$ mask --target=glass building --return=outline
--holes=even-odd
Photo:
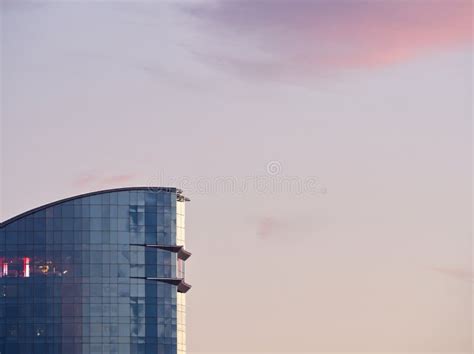
[[[176,188],[141,188],[137,187],[100,191],[72,197],[45,205],[14,217],[0,224],[0,354],[186,354],[185,321],[185,293],[191,288],[185,281],[185,262],[191,254],[185,250],[184,214],[186,198]]]

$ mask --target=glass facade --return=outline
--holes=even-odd
[[[53,203],[18,216],[1,224],[0,233],[0,354],[186,354],[185,321],[185,292],[191,287],[184,282],[186,259],[191,255],[185,250],[184,219],[184,205],[186,200],[179,190],[172,188],[130,188],[92,193]]]

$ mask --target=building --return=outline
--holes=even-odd
[[[0,224],[0,354],[186,354],[185,323],[185,293],[191,288],[185,281],[185,262],[191,254],[185,250],[184,214],[186,198],[175,188],[137,188],[105,190],[76,196],[48,204],[16,216]]]

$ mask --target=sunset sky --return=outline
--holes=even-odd
[[[472,2],[459,0],[363,1],[256,0],[252,1],[7,1],[1,1],[1,220],[48,202],[89,191],[124,186],[176,185],[193,200],[187,204],[187,247],[193,252],[187,270],[193,288],[188,297],[188,348],[190,353],[316,353],[337,352],[472,353],[472,188]]]

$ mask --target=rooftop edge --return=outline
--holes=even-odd
[[[65,198],[42,205],[26,211],[10,218],[0,223],[0,229],[17,220],[41,210],[46,208],[73,200],[96,195],[115,192],[128,191],[134,191],[138,190],[143,191],[148,191],[155,192],[159,191],[172,192],[176,192],[178,201],[190,201],[190,199],[181,194],[184,192],[180,189],[175,187],[165,187],[150,186],[146,187],[126,187],[107,189],[90,192],[77,195]]]

